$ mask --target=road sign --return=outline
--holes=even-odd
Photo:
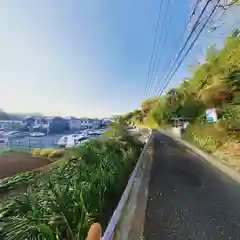
[[[217,113],[216,108],[211,108],[213,109],[207,109],[206,112],[206,117],[208,122],[216,122],[217,120]]]

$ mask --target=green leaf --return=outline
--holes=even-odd
[[[40,232],[45,236],[51,237],[51,239],[54,239],[54,233],[51,228],[46,225],[47,224],[42,223],[38,225],[38,228],[39,232]]]

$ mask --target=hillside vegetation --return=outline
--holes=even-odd
[[[40,239],[66,239],[70,240],[77,239],[86,239],[86,235],[90,225],[94,221],[101,221],[101,225],[106,225],[118,202],[125,186],[139,156],[143,145],[136,139],[128,135],[124,125],[118,126],[114,131],[114,135],[119,137],[110,137],[106,136],[102,138],[90,141],[79,147],[69,152],[68,156],[65,160],[61,160],[54,168],[41,172],[35,172],[23,173],[6,179],[0,182],[0,193],[8,195],[1,200],[0,214],[0,239],[11,240]]]
[[[160,126],[161,128],[170,127],[172,117],[189,117],[191,121],[182,137],[186,140],[189,141],[205,151],[215,154],[221,155],[224,161],[236,168],[240,168],[240,98],[240,37],[239,32],[237,29],[232,35],[227,38],[222,49],[216,49],[214,46],[209,48],[204,62],[195,67],[192,73],[192,77],[183,80],[177,88],[170,89],[165,95],[144,100],[140,110],[136,110],[122,117],[125,119],[138,124],[149,125],[153,127]],[[205,113],[207,108],[217,108],[218,118],[217,123],[207,123]]]

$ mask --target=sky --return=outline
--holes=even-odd
[[[46,115],[104,117],[114,114],[127,112],[138,108],[146,95],[146,84],[151,54],[159,9],[159,0],[123,0],[119,1],[105,0],[20,0],[1,0],[0,5],[0,107],[9,112],[40,112]],[[178,1],[170,0],[171,4],[167,4],[168,0],[163,0],[161,24],[166,41],[162,40],[161,63],[157,76],[162,79],[169,65],[169,61],[173,58],[177,43],[189,15],[189,0]],[[184,76],[188,73],[189,63],[192,59],[201,58],[209,42],[204,37],[200,42],[190,57],[179,71],[169,85],[169,87],[176,86]],[[218,32],[217,37],[219,43],[223,41],[223,36]],[[238,14],[230,14],[235,22]]]

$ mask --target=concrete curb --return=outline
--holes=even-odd
[[[159,130],[160,132],[173,139],[179,142],[182,146],[186,147],[191,151],[188,151],[192,154],[195,154],[199,156],[221,171],[226,174],[233,179],[239,183],[240,183],[240,174],[236,171],[229,167],[223,164],[222,164],[220,159],[218,159],[212,155],[205,152],[199,149],[193,145],[181,139],[175,138],[174,136],[167,132],[162,130]]]

